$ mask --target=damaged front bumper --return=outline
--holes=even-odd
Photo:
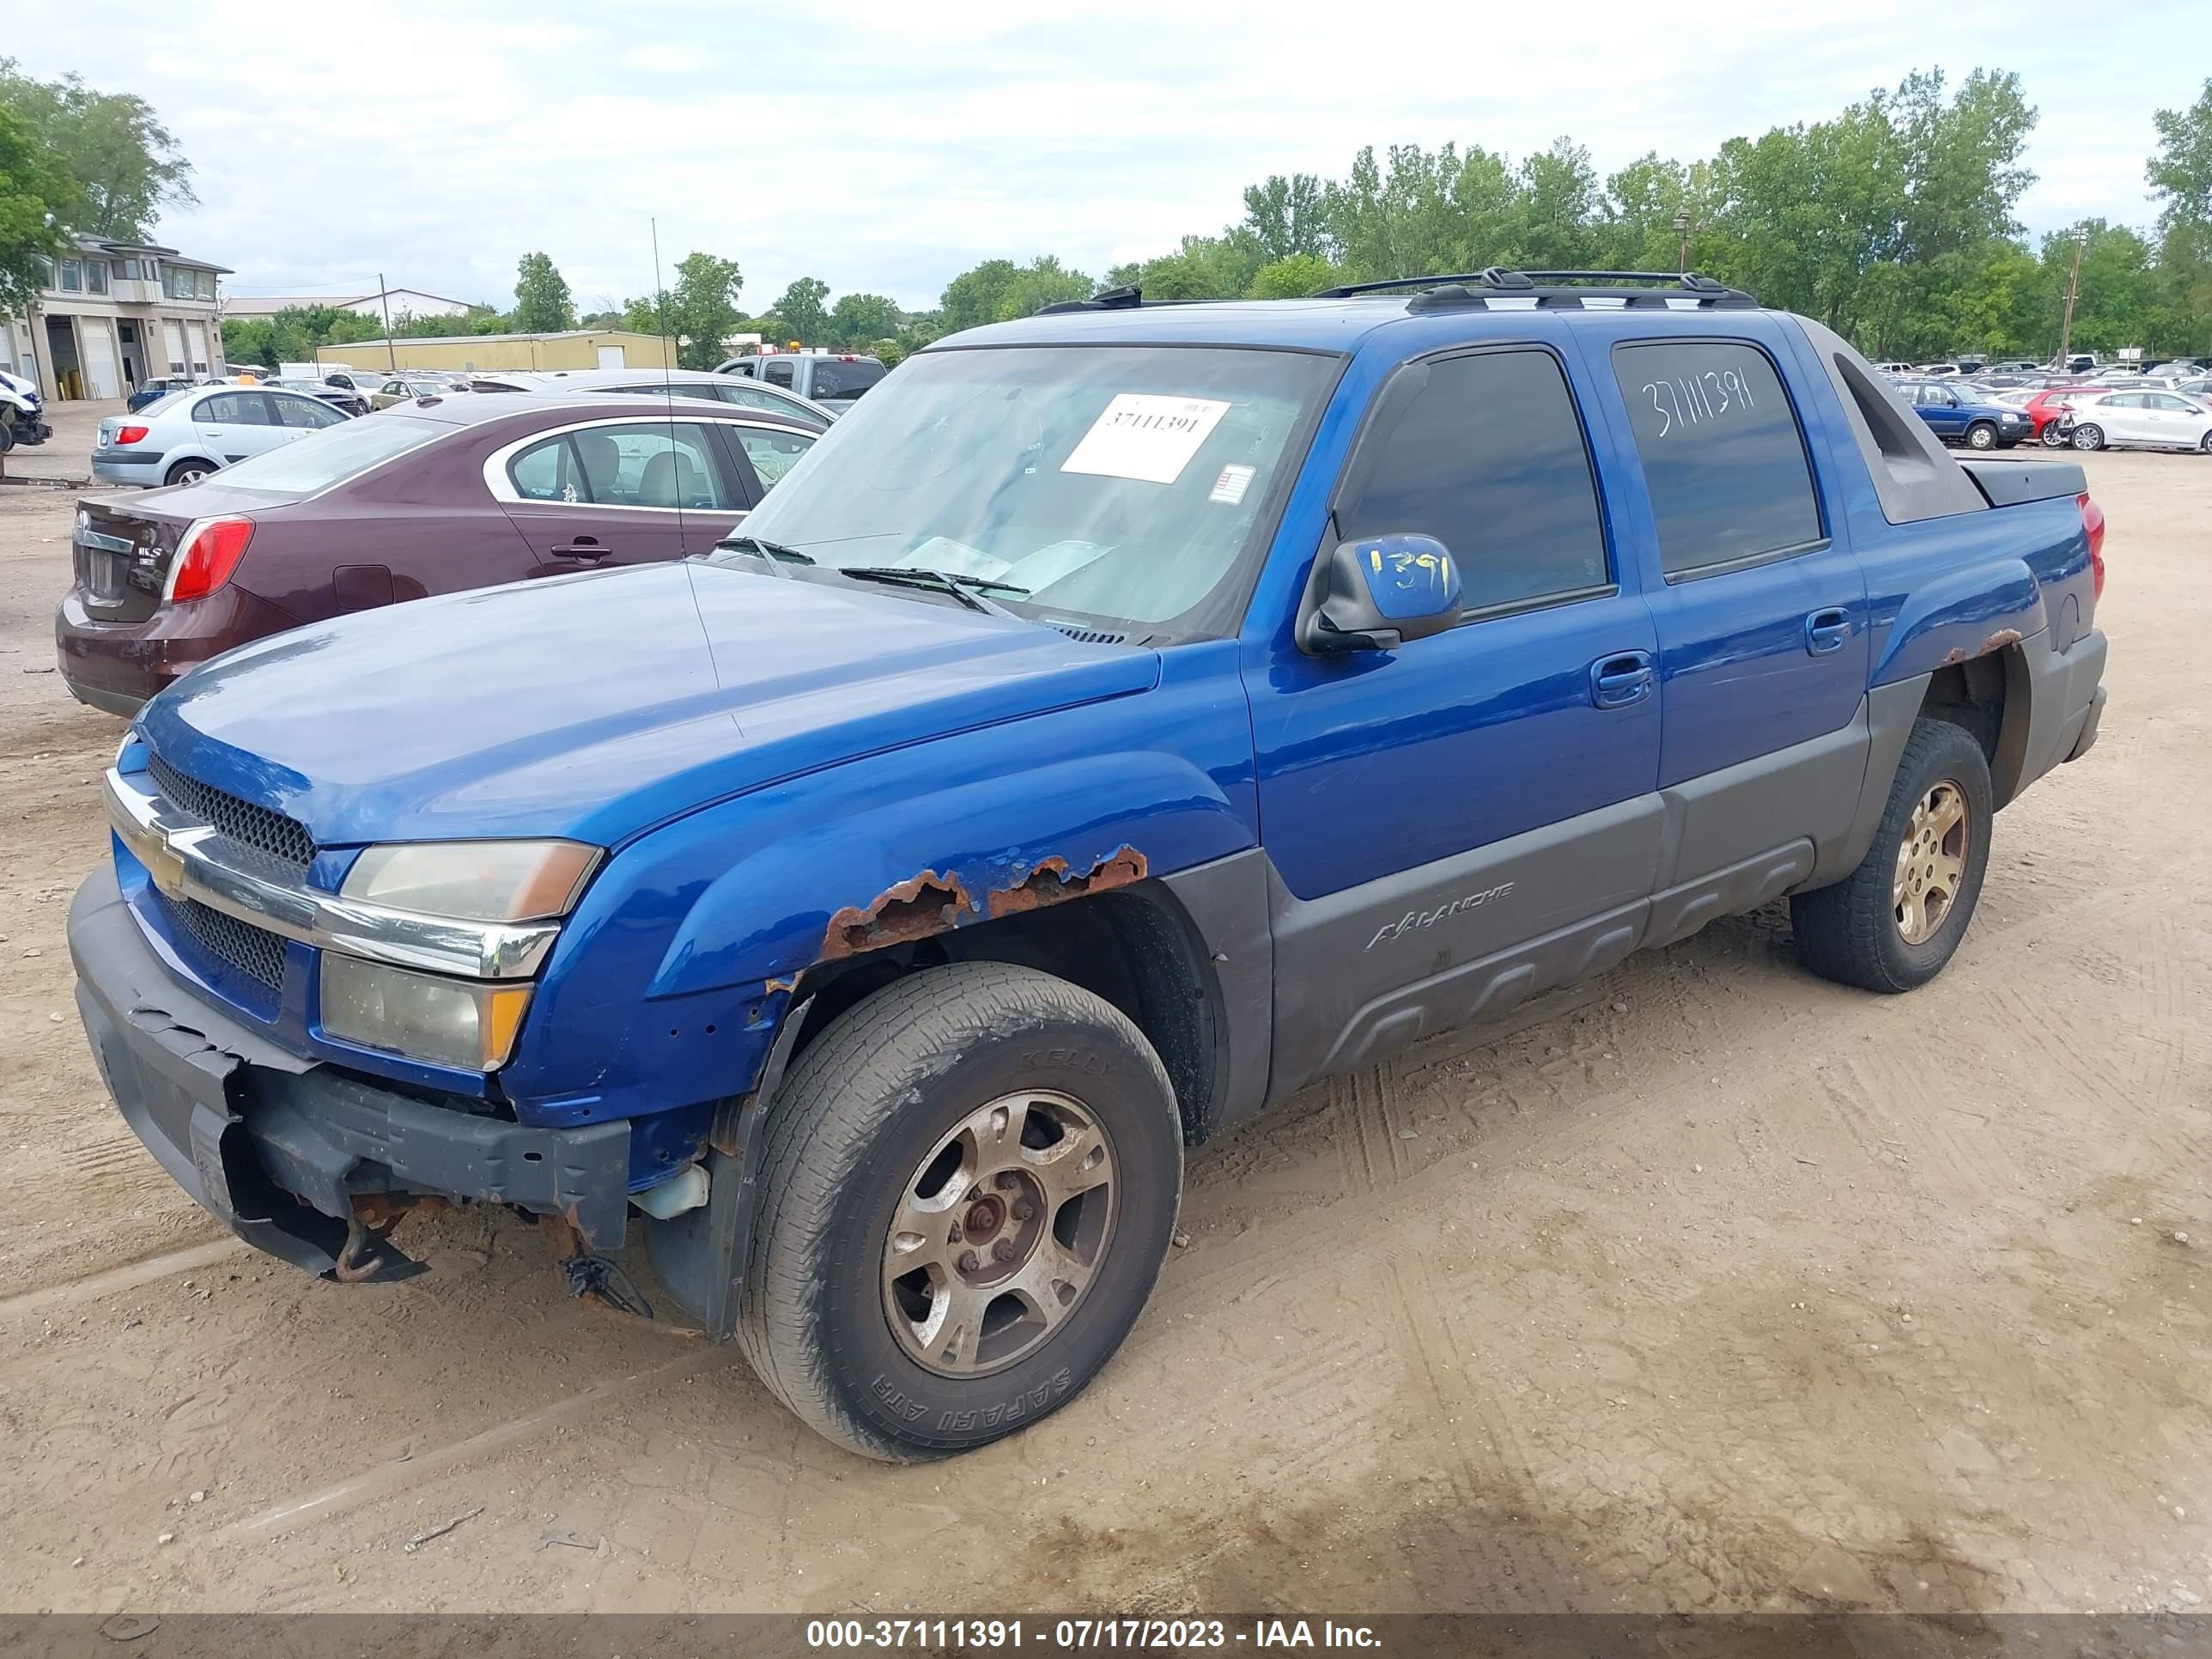
[[[529,1126],[402,1095],[275,1046],[180,984],[165,967],[121,896],[112,868],[105,865],[85,881],[72,902],[66,930],[77,977],[76,1000],[101,1074],[125,1122],[186,1193],[248,1243],[317,1274],[334,1269],[365,1216],[389,1216],[419,1197],[482,1200],[563,1218],[592,1251],[611,1251],[622,1244],[628,1212],[629,1124],[621,1121],[561,1130]]]

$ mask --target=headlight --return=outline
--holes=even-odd
[[[520,921],[562,916],[572,908],[600,854],[598,848],[567,841],[416,843],[372,847],[357,858],[340,889],[343,896],[424,915],[465,921]]]
[[[326,951],[321,960],[321,1028],[327,1036],[414,1059],[467,1070],[489,1072],[506,1063],[532,994],[532,986],[474,983],[421,974]]]

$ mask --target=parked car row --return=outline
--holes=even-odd
[[[82,501],[73,534],[74,582],[57,619],[59,668],[74,696],[96,707],[126,714],[208,657],[268,634],[399,600],[576,570],[676,559],[711,550],[805,453],[827,422],[686,398],[647,410],[622,397],[430,398],[366,420],[350,420],[299,393],[227,388],[177,395],[176,403],[103,423],[94,467],[103,479],[177,487]]]

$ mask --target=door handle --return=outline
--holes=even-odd
[[[1638,703],[1650,696],[1656,680],[1652,653],[1639,650],[1607,655],[1592,664],[1589,672],[1589,695],[1594,706],[1601,709],[1625,708]]]
[[[1826,608],[1808,613],[1804,621],[1805,647],[1809,655],[1826,654],[1841,648],[1850,637],[1852,629],[1849,613],[1842,608]]]
[[[611,550],[603,546],[592,536],[577,536],[571,543],[554,546],[550,550],[555,556],[586,560],[600,560],[609,556]]]

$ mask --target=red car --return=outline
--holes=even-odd
[[[2063,441],[2057,437],[2056,423],[2065,412],[2068,400],[2097,396],[2112,388],[2102,386],[2077,386],[2071,385],[2048,388],[2033,396],[2022,408],[2033,423],[2030,441],[2039,441],[2049,447],[2056,447]]]
[[[190,485],[82,499],[73,532],[74,584],[55,616],[58,669],[80,702],[127,715],[183,673],[235,645],[338,614],[430,595],[614,564],[666,561],[710,550],[809,447],[823,428],[802,417],[708,400],[481,395],[425,399],[329,428]]]

